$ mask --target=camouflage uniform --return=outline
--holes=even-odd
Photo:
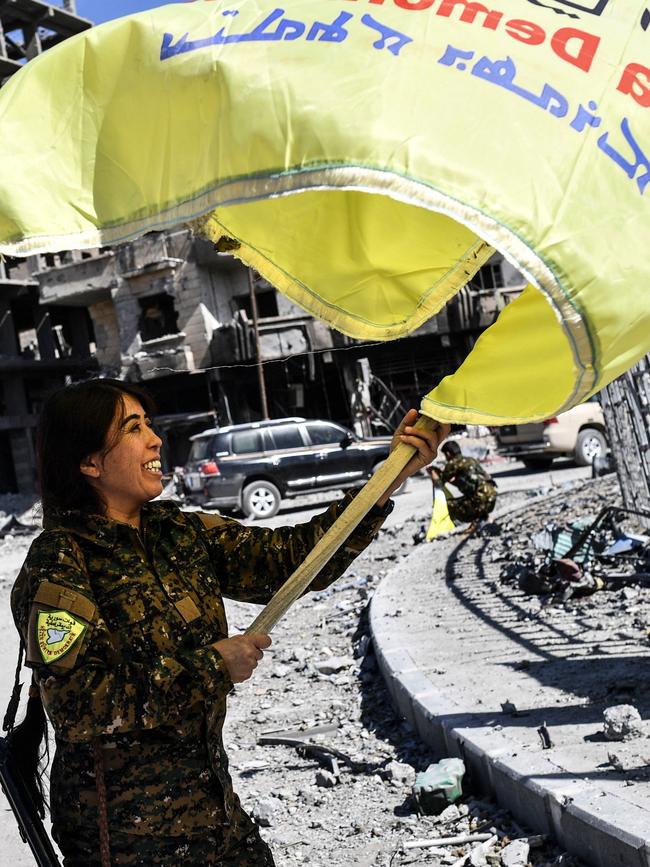
[[[93,748],[99,737],[104,759],[112,858],[115,865],[227,865],[233,867],[274,865],[272,857],[234,793],[222,740],[227,695],[233,686],[223,660],[211,644],[229,636],[222,595],[249,602],[266,603],[336,519],[353,494],[306,524],[274,530],[248,527],[221,516],[184,513],[171,503],[153,502],[143,507],[142,538],[135,528],[100,517],[68,512],[52,517],[32,546],[12,591],[12,609],[56,736],[56,752],[51,771],[52,832],[64,855],[66,867],[99,865],[97,797]],[[374,509],[309,588],[322,590],[338,577],[375,536],[388,511]],[[67,651],[46,663],[49,643],[68,640],[79,634]],[[63,625],[58,631],[43,626]]]
[[[449,497],[448,502],[449,515],[454,523],[470,522],[486,519],[495,506],[497,496],[495,483],[476,459],[460,455],[448,461],[441,472],[440,477],[443,484],[451,483],[461,492],[462,496],[457,498]]]

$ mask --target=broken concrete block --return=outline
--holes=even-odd
[[[643,721],[637,709],[631,705],[618,705],[607,708],[604,712],[604,732],[605,736],[608,740],[619,741],[625,741],[644,736],[645,732]]]
[[[526,867],[528,860],[530,848],[528,841],[524,840],[515,840],[506,846],[501,852],[501,864],[505,867]]]
[[[255,803],[251,811],[251,815],[258,825],[262,827],[271,827],[274,815],[276,811],[278,804],[277,800],[273,798],[261,799]]]
[[[488,861],[485,852],[480,845],[473,848],[470,853],[469,860],[470,867],[488,867]]]
[[[315,667],[318,672],[322,674],[333,674],[350,667],[354,664],[354,660],[347,656],[333,656],[321,661],[315,663]]]
[[[317,787],[328,788],[332,788],[337,785],[338,780],[331,772],[324,770],[319,770],[316,774],[315,780]]]
[[[444,824],[460,821],[462,814],[459,808],[454,803],[442,811],[437,818],[437,822]]]
[[[410,765],[392,760],[385,769],[384,775],[386,779],[392,781],[406,785],[412,786],[415,781],[416,772]]]

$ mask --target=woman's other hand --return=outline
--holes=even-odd
[[[439,422],[437,427],[433,430],[425,429],[417,429],[413,428],[418,416],[417,410],[411,409],[406,414],[394,434],[391,445],[391,453],[401,442],[414,446],[417,450],[400,474],[377,502],[380,507],[384,506],[392,493],[399,488],[405,480],[419,470],[429,465],[435,459],[440,445],[447,437],[450,431],[450,425]]]
[[[217,642],[212,645],[218,652],[224,661],[231,679],[233,683],[240,683],[249,679],[252,675],[259,662],[263,657],[263,650],[269,647],[272,642],[270,637],[265,634],[242,634]]]

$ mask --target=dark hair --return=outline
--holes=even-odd
[[[22,686],[20,680],[24,651],[23,644],[21,640],[12,694],[2,725],[7,734],[3,748],[4,760],[18,787],[22,786],[24,794],[40,818],[45,819],[46,800],[43,783],[43,778],[49,762],[49,753],[47,723],[38,688],[33,683],[29,690],[29,696],[23,721],[16,726],[15,721],[20,701]]]
[[[109,430],[118,410],[124,412],[124,394],[138,399],[151,418],[154,412],[153,400],[145,390],[137,386],[114,379],[93,379],[59,389],[48,398],[42,410],[37,436],[37,456],[41,498],[44,516],[53,511],[79,510],[102,515],[106,507],[100,495],[80,470],[81,461],[94,452],[108,453],[116,442],[108,442]]]
[[[451,440],[446,442],[442,445],[441,449],[445,455],[452,457],[461,455],[461,448],[455,440]]]

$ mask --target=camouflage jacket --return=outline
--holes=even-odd
[[[488,486],[494,491],[495,485],[493,480],[476,459],[468,457],[458,456],[447,462],[440,475],[442,482],[452,484],[460,491],[463,496],[473,496],[482,489]]]
[[[175,836],[203,834],[227,823],[235,805],[221,733],[228,694],[232,686],[225,664],[211,644],[229,636],[222,596],[265,604],[334,521],[352,495],[306,524],[274,530],[243,525],[225,517],[182,512],[171,503],[153,502],[143,508],[143,537],[132,527],[93,515],[70,512],[58,515],[34,541],[12,591],[12,613],[27,647],[27,663],[33,668],[46,710],[55,730],[57,749],[51,773],[51,802],[56,832],[97,823],[97,809],[92,742],[100,736],[104,754],[110,828],[132,834]],[[370,513],[309,588],[322,589],[336,579],[375,536],[385,517]]]

